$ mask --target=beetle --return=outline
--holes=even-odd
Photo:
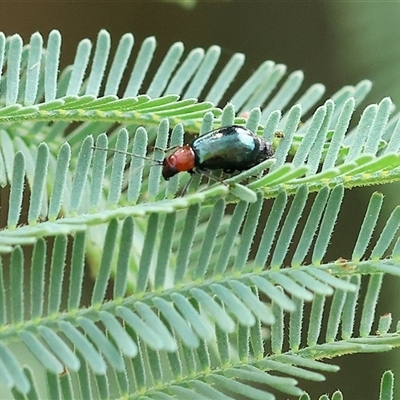
[[[272,157],[274,153],[271,144],[248,129],[244,127],[236,125],[230,125],[213,130],[198,137],[190,144],[176,148],[172,154],[164,158],[162,162],[162,176],[167,181],[172,177],[181,172],[188,172],[192,174],[196,171],[208,175],[207,171],[221,169],[226,173],[230,173],[247,170]]]
[[[213,130],[198,137],[190,144],[173,147],[174,151],[170,155],[165,157],[162,161],[156,161],[147,157],[131,154],[133,157],[137,157],[151,161],[158,165],[162,166],[162,176],[167,181],[172,177],[181,172],[188,172],[193,175],[196,172],[203,174],[211,178],[217,179],[208,172],[214,170],[222,170],[226,173],[231,173],[245,171],[274,156],[274,151],[270,143],[243,126],[235,125],[230,125]],[[93,147],[93,149],[104,150],[97,147]],[[117,149],[112,151],[120,152]]]

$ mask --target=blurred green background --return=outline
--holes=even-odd
[[[316,2],[224,1],[220,2],[200,1],[193,9],[185,9],[172,2],[107,1],[73,2],[59,1],[39,2],[1,2],[0,9],[0,29],[7,35],[19,33],[26,43],[33,32],[38,31],[45,37],[53,29],[59,29],[63,36],[62,68],[72,62],[78,40],[87,37],[95,41],[99,29],[105,28],[110,32],[115,46],[122,34],[132,32],[135,37],[135,44],[140,44],[145,37],[154,35],[159,43],[154,65],[158,64],[171,44],[176,41],[183,41],[187,50],[197,47],[207,48],[214,44],[220,45],[227,60],[234,52],[242,52],[247,56],[242,76],[247,77],[263,61],[268,59],[287,65],[289,73],[300,68],[306,74],[302,92],[313,83],[321,82],[327,87],[326,98],[344,85],[354,84],[365,78],[372,80],[374,86],[364,105],[381,101],[382,97],[389,95],[396,104],[400,106],[400,86],[399,82],[400,62],[400,2]],[[380,374],[386,369],[392,369],[400,378],[399,350],[387,354],[347,356],[333,361],[341,367],[341,372],[327,376],[327,381],[311,385],[301,381],[301,386],[307,389],[314,398],[326,392],[332,393],[338,388],[342,389],[347,400],[378,399]],[[341,257],[348,258],[371,193],[378,189],[386,194],[385,209],[387,215],[399,201],[399,185],[386,187],[359,189],[347,193],[334,238],[339,239],[345,246],[331,250],[329,256],[332,260]],[[396,322],[400,317],[398,304],[399,280],[394,278],[386,282],[378,311],[379,315],[391,311]],[[396,398],[400,398],[400,391],[398,387]]]

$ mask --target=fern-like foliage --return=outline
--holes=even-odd
[[[226,93],[245,59],[238,53],[216,74],[221,49],[196,49],[185,55],[182,43],[172,45],[154,75],[147,77],[156,45],[154,37],[143,41],[134,59],[131,55],[135,39],[129,33],[121,38],[112,59],[110,34],[101,30],[92,54],[92,43],[84,39],[78,46],[74,63],[58,75],[62,37],[55,30],[48,35],[46,46],[37,32],[25,47],[20,36],[0,37],[1,96],[0,101],[0,183],[2,187],[4,225],[0,233],[0,384],[16,398],[33,397],[64,398],[228,399],[243,395],[253,399],[271,399],[288,395],[307,400],[298,380],[322,381],[325,373],[337,371],[336,365],[319,360],[351,353],[388,351],[400,342],[400,334],[391,331],[391,316],[376,317],[375,309],[384,274],[399,275],[400,241],[396,234],[400,224],[400,211],[396,207],[375,241],[371,243],[383,202],[382,194],[373,193],[350,259],[326,260],[326,256],[347,188],[400,180],[400,123],[389,98],[365,108],[355,129],[352,114],[371,88],[368,81],[344,88],[321,104],[324,87],[319,83],[300,93],[303,76],[298,70],[282,81],[287,69],[270,61],[264,62],[228,99]],[[158,163],[168,147],[183,144],[185,131],[194,134],[233,124],[243,124],[274,144],[275,158],[237,175],[206,183],[198,174],[181,195],[189,177],[182,173],[164,183]],[[381,393],[390,398],[394,378],[387,372],[382,379]],[[310,317],[304,318],[304,302],[311,303]],[[294,234],[301,229],[300,240],[294,241]],[[360,313],[360,323],[355,327],[356,312]],[[329,316],[323,330],[323,315]],[[152,165],[141,157],[151,157]]]

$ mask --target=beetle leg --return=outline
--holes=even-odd
[[[207,170],[203,170],[197,169],[197,172],[211,179],[227,186],[227,185],[224,181],[224,180],[213,175]]]
[[[184,197],[184,195],[185,195],[187,191],[189,186],[191,183],[193,179],[193,172],[188,171],[190,172],[190,177],[188,181],[185,185],[180,194],[180,197]]]

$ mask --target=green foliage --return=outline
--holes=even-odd
[[[134,37],[128,33],[120,39],[113,60],[108,60],[112,42],[107,32],[101,30],[92,56],[92,44],[86,39],[79,44],[73,65],[59,73],[61,37],[55,30],[48,35],[46,49],[38,32],[25,47],[19,36],[0,36],[1,95],[0,176],[6,224],[0,233],[0,385],[16,398],[57,398],[228,399],[243,395],[255,400],[286,396],[309,399],[300,387],[303,380],[322,381],[325,373],[338,371],[338,366],[320,360],[353,353],[388,351],[400,343],[399,333],[391,330],[391,317],[374,315],[384,274],[400,275],[399,208],[394,209],[373,243],[384,196],[373,193],[350,259],[326,260],[326,256],[346,192],[349,188],[400,180],[400,115],[391,115],[393,106],[389,98],[366,107],[356,128],[350,128],[355,108],[370,91],[368,80],[342,89],[320,105],[325,88],[319,83],[298,95],[304,75],[297,70],[281,83],[287,68],[267,60],[228,99],[227,90],[244,62],[244,55],[235,54],[216,77],[214,69],[219,61],[220,48],[193,49],[181,63],[184,48],[181,43],[173,44],[153,76],[147,76],[156,45],[154,38],[144,40],[129,72]],[[164,183],[157,162],[164,158],[164,149],[184,143],[184,131],[195,134],[233,123],[243,124],[275,144],[275,158],[218,183],[203,181],[196,175],[184,196],[180,195],[189,178],[183,173]],[[393,399],[393,375],[385,371],[381,385],[381,399]],[[305,303],[311,303],[310,316],[305,316]],[[341,399],[343,394],[337,391],[330,399]],[[154,167],[140,157],[154,159]],[[223,109],[214,106],[230,100]],[[150,82],[145,91],[142,87],[147,78]]]

